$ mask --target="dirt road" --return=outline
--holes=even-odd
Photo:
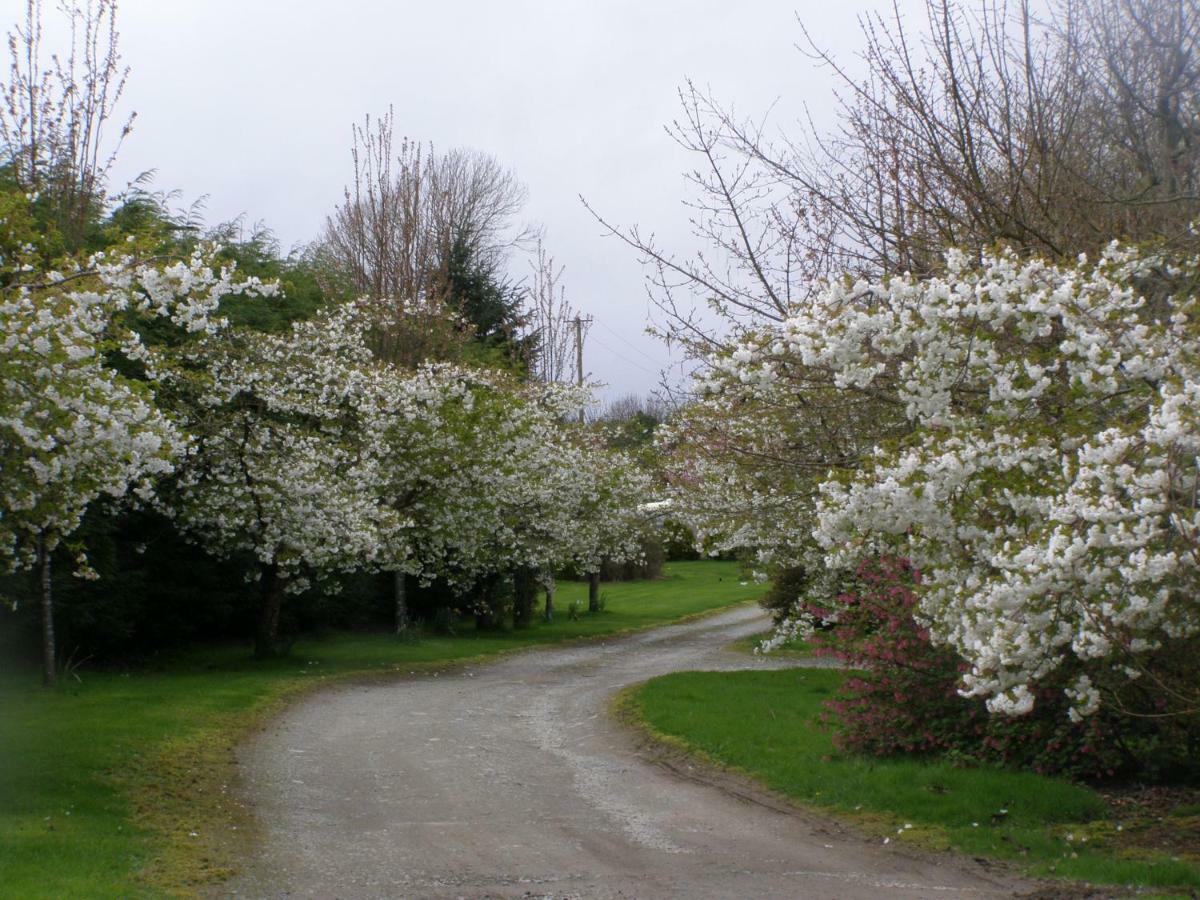
[[[243,751],[242,761],[267,839],[242,876],[220,889],[223,896],[357,898],[398,897],[464,897],[903,898],[1009,896],[1026,886],[949,855],[921,856],[860,838],[819,816],[755,802],[756,793],[698,770],[673,772],[639,749],[639,741],[605,714],[610,697],[623,686],[674,670],[759,668],[772,663],[722,650],[728,642],[766,627],[760,610],[742,607],[713,618],[608,641],[523,653],[486,666],[374,685],[348,686],[319,693],[294,707]]]

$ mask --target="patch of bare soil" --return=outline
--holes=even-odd
[[[1098,790],[1110,807],[1109,823],[1102,838],[1107,845],[1129,851],[1158,851],[1189,861],[1200,862],[1200,786],[1168,786],[1135,784]]]

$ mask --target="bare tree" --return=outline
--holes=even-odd
[[[536,344],[530,364],[531,374],[537,380],[548,383],[569,380],[574,358],[572,346],[573,322],[577,312],[565,298],[565,288],[559,284],[565,267],[555,265],[554,259],[548,255],[540,239],[536,246],[535,257],[531,262],[532,276],[528,296],[531,306],[529,318]]]
[[[1199,0],[1059,0],[1046,20],[1037,19],[1028,0],[980,0],[968,9],[950,0],[926,0],[926,30],[917,38],[895,16],[863,19],[865,78],[856,78],[804,31],[807,54],[833,74],[839,85],[839,125],[830,133],[810,126],[799,139],[769,139],[764,123],[739,117],[690,83],[681,93],[683,116],[671,128],[676,140],[700,160],[693,174],[692,225],[707,249],[691,258],[678,258],[635,229],[609,228],[637,249],[652,267],[656,301],[666,317],[664,332],[701,359],[724,343],[729,327],[783,318],[808,300],[822,278],[937,270],[949,245],[976,251],[999,244],[1060,259],[1092,251],[1114,239],[1181,244],[1195,240],[1190,226],[1200,215]],[[700,311],[715,308],[720,325]]]
[[[512,171],[503,168],[493,157],[465,149],[438,154],[433,147],[402,138],[397,148],[394,139],[394,110],[353,128],[354,183],[345,190],[343,201],[328,218],[316,252],[334,290],[377,300],[391,327],[380,338],[378,349],[391,361],[413,364],[427,358],[444,358],[464,338],[446,325],[447,277],[453,254],[465,255],[473,265],[489,270],[498,269],[509,250],[529,236],[529,230],[514,230],[511,223],[525,202],[526,190]]]
[[[24,21],[6,35],[10,59],[9,76],[0,101],[0,152],[5,166],[20,189],[43,196],[51,212],[51,222],[59,229],[70,250],[79,248],[88,222],[104,207],[106,179],[121,141],[131,131],[134,113],[124,121],[114,147],[106,146],[105,132],[123,93],[129,69],[121,65],[116,24],[116,0],[87,0],[82,4],[63,1],[58,7],[69,23],[69,43],[66,55],[52,54],[46,60],[43,47],[43,5],[41,0],[27,0]]]
[[[375,121],[368,114],[363,125],[352,126],[353,184],[344,190],[344,200],[327,219],[320,250],[334,271],[354,294],[376,298],[391,297],[423,302],[429,298],[427,281],[432,269],[434,234],[425,226],[426,210],[423,148],[404,139],[397,150],[393,145],[394,112],[390,108],[386,115]],[[399,172],[393,176],[393,161]]]
[[[810,39],[811,52],[840,77],[847,90],[838,134],[818,142],[808,164],[798,154],[766,155],[745,129],[734,127],[735,138],[776,176],[789,180],[830,208],[845,230],[839,262],[848,271],[928,271],[937,267],[946,245],[976,249],[997,243],[1058,258],[1092,251],[1114,239],[1179,241],[1200,208],[1196,188],[1200,118],[1196,92],[1200,9],[1194,0],[1060,0],[1048,21],[1038,21],[1027,0],[1011,4],[984,0],[969,13],[947,0],[931,0],[927,6],[927,37],[916,46],[898,20],[866,22],[868,80],[858,84]],[[835,179],[815,177],[821,170],[837,173]]]
[[[433,202],[432,223],[440,258],[444,259],[456,243],[465,247],[474,261],[486,269],[497,269],[511,249],[525,245],[537,236],[534,230],[528,226],[513,228],[513,220],[527,201],[528,191],[513,170],[504,168],[494,157],[478,151],[458,148],[437,156],[430,144],[429,193]]]

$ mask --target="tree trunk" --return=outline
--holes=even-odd
[[[600,573],[597,571],[588,574],[588,611],[593,613],[600,611],[600,601],[599,597],[600,583]]]
[[[395,634],[400,637],[407,633],[409,626],[409,617],[407,600],[406,577],[405,573],[397,570],[393,575],[394,600],[395,612]]]
[[[38,558],[40,566],[40,579],[43,663],[43,681],[45,686],[50,687],[55,685],[57,680],[56,659],[56,646],[53,616],[53,603],[51,573],[51,553],[47,547],[45,535],[39,535],[38,546]]]
[[[476,607],[475,621],[477,630],[484,631],[495,629],[497,624],[496,607],[496,591],[498,580],[498,576],[491,575],[484,578],[480,585],[481,595]]]
[[[260,613],[257,629],[254,654],[256,659],[264,659],[276,656],[279,651],[279,631],[280,615],[286,579],[279,574],[278,566],[273,563],[262,567]]]
[[[556,588],[556,583],[552,572],[548,572],[545,577],[544,585],[546,594],[544,616],[544,620],[548,623],[553,623],[554,607],[554,600]]]
[[[535,571],[527,567],[519,567],[513,573],[514,587],[513,622],[514,628],[526,628],[531,625],[533,616],[533,608],[536,597],[537,587],[537,580]]]

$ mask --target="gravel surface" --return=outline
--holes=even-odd
[[[242,750],[249,797],[264,825],[265,837],[238,878],[220,887],[218,896],[357,898],[407,897],[898,898],[1013,896],[1034,885],[949,854],[921,855],[860,837],[828,819],[793,808],[744,782],[685,762],[670,765],[605,713],[613,694],[626,685],[675,670],[765,668],[780,664],[721,649],[728,643],[768,626],[759,608],[741,607],[715,617],[611,640],[527,652],[487,665],[379,684],[342,686],[317,693],[293,707]]]

